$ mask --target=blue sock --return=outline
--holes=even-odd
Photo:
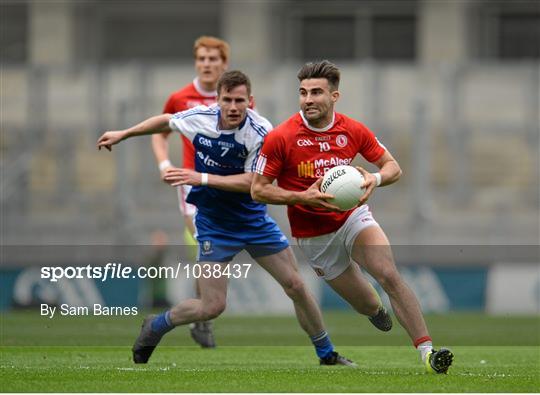
[[[151,323],[152,331],[157,333],[161,335],[163,335],[168,332],[174,328],[170,320],[170,311],[167,311],[157,316]]]
[[[334,350],[333,344],[332,343],[327,332],[324,331],[314,336],[310,337],[312,342],[315,347],[316,353],[319,358],[325,358],[329,356]]]

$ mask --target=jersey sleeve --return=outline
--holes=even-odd
[[[262,117],[257,117],[257,123],[251,125],[253,134],[251,134],[252,138],[247,142],[246,146],[248,150],[248,155],[245,162],[244,169],[245,172],[255,172],[259,155],[260,154],[264,139],[267,135],[270,130],[272,130],[272,125],[269,121]]]
[[[257,160],[258,156],[259,156],[262,145],[262,138],[257,145],[253,146],[251,150],[249,150],[248,155],[245,162],[244,169],[246,173],[250,172],[254,172],[256,168]]]
[[[201,105],[189,110],[176,113],[172,116],[169,122],[169,125],[171,129],[180,133],[184,136],[191,142],[200,131],[205,130],[210,126],[208,122],[209,118],[198,116],[199,115],[212,115],[216,111],[205,106]]]
[[[386,149],[379,141],[375,136],[373,132],[364,125],[359,123],[357,126],[362,137],[361,144],[359,149],[359,153],[368,161],[373,162],[377,161],[384,153]]]
[[[270,132],[266,137],[262,146],[261,151],[256,164],[256,173],[265,176],[273,178],[277,178],[281,172],[283,165],[283,161],[285,149],[285,145],[280,133]]]

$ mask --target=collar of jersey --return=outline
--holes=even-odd
[[[219,126],[219,121],[221,117],[221,111],[219,107],[218,108],[217,117],[218,121],[216,125],[216,131],[222,133],[227,134],[234,133],[234,132],[242,129],[245,125],[247,121],[249,114],[246,113],[246,117],[244,119],[239,125],[237,128],[233,129],[220,129]]]
[[[206,91],[200,86],[198,77],[197,77],[193,80],[193,84],[197,92],[203,96],[208,97],[215,97],[217,96],[217,92],[216,90],[212,91]]]
[[[305,118],[302,111],[300,110],[299,112],[303,122],[306,127],[311,130],[317,132],[325,132],[329,130],[334,126],[335,120],[335,112],[333,112],[332,119],[331,123],[325,127],[323,128],[317,128],[310,126],[308,122]]]

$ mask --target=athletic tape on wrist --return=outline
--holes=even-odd
[[[208,185],[208,173],[202,173],[201,176],[201,185],[204,186]]]
[[[167,168],[172,166],[171,162],[167,159],[162,161],[159,164],[159,168],[162,172]]]
[[[380,173],[381,172],[376,172],[378,173],[373,173],[374,177],[375,175],[376,181],[376,185],[377,187],[380,186],[380,185],[382,181],[382,177]]]

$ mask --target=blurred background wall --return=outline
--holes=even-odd
[[[298,110],[296,72],[305,61],[328,58],[342,68],[341,99],[336,109],[365,122],[396,157],[404,170],[404,177],[394,186],[377,190],[369,204],[394,245],[533,245],[532,256],[537,256],[540,236],[539,204],[540,2],[536,0],[515,1],[451,0],[368,0],[302,1],[298,0],[104,1],[1,0],[0,34],[1,68],[1,215],[2,245],[148,244],[155,229],[166,231],[172,243],[180,243],[181,217],[178,213],[176,193],[160,181],[148,138],[133,139],[109,153],[95,150],[96,138],[105,130],[124,128],[160,111],[169,94],[194,79],[192,45],[199,35],[216,35],[230,42],[232,49],[231,68],[240,68],[251,76],[258,110],[276,125]],[[270,207],[272,214],[288,234],[289,230],[284,207]],[[180,164],[181,146],[174,136],[170,155]],[[425,258],[436,264],[445,258],[434,250]]]

